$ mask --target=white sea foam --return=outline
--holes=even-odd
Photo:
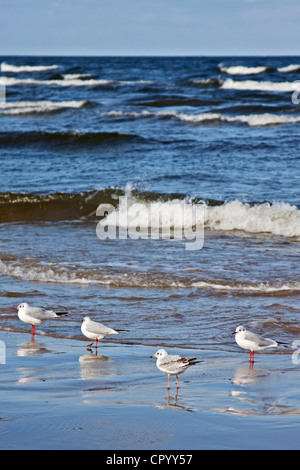
[[[264,294],[281,292],[280,293],[293,291],[300,292],[300,283],[296,281],[297,282],[275,282],[271,283],[269,282],[247,283],[240,283],[238,282],[230,284],[223,283],[220,281],[197,281],[192,283],[192,287],[203,289],[211,289],[219,291],[230,292],[256,293],[260,293]]]
[[[184,228],[192,232],[195,227],[203,225],[203,220],[206,229],[217,231],[242,231],[246,233],[266,233],[279,236],[288,237],[300,237],[300,210],[295,206],[282,202],[254,204],[244,203],[238,200],[228,202],[215,206],[207,205],[203,200],[196,204],[191,200],[179,200],[175,199],[163,203],[159,201],[151,202],[143,202],[139,201],[139,211],[138,224],[141,229],[156,228],[160,225],[163,230],[164,226],[163,221],[166,221],[166,228],[170,228],[170,214],[172,214],[172,226],[177,228],[182,226],[182,211],[183,205],[185,210],[184,221]],[[134,198],[130,199],[126,198],[124,206],[122,202],[117,209],[107,216],[104,222],[107,225],[111,224],[124,229],[137,226],[137,218],[128,219],[128,208],[137,202]],[[197,213],[192,209],[195,205],[199,207],[205,207],[205,211],[199,211],[200,220],[196,220]],[[156,219],[160,216],[160,220]]]
[[[73,87],[91,86],[98,86],[109,85],[115,83],[111,80],[89,79],[85,80],[70,78],[72,79],[60,79],[44,80],[32,79],[34,78],[21,79],[14,77],[10,77],[2,76],[1,81],[4,85],[8,86],[27,85],[33,85],[56,86],[68,87],[75,86]]]
[[[91,74],[64,74],[63,77],[64,80],[69,80],[86,79],[91,78]]]
[[[245,75],[260,74],[265,72],[269,69],[268,68],[267,66],[260,66],[250,67],[238,65],[236,66],[226,66],[220,65],[219,67],[222,72],[232,75]]]
[[[237,230],[249,233],[267,233],[280,236],[289,237],[300,237],[300,210],[295,206],[282,202],[256,204],[252,205],[236,200],[235,201],[227,202],[219,206],[208,206],[206,212],[206,227],[212,230],[223,231],[228,231]]]
[[[25,101],[23,102],[10,102],[0,103],[0,114],[11,115],[18,115],[30,113],[43,113],[56,111],[68,108],[73,108],[78,109],[86,105],[88,101],[64,101],[60,102],[52,101]]]
[[[1,65],[1,72],[10,72],[14,73],[29,72],[38,72],[52,70],[59,68],[59,66],[57,65],[34,65],[36,66],[23,65],[19,66],[8,64],[4,62]]]
[[[294,116],[280,115],[268,113],[244,115],[239,115],[231,116],[218,113],[209,113],[190,114],[174,111],[160,111],[156,113],[145,110],[138,112],[134,111],[128,112],[114,110],[107,113],[103,113],[100,115],[115,118],[122,118],[126,117],[135,119],[142,118],[150,118],[154,117],[163,119],[164,118],[174,118],[184,122],[186,122],[194,124],[213,121],[220,122],[235,123],[242,123],[250,126],[257,127],[284,124],[292,124],[300,122],[300,116]]]
[[[0,259],[0,275],[11,277],[28,281],[53,283],[74,284],[88,284],[93,283],[106,284],[105,279],[100,281],[88,276],[83,276],[79,273],[69,270],[64,267],[48,265],[44,263],[39,264],[39,263],[32,264],[32,261],[28,262],[24,260],[9,262],[5,261],[5,262]]]
[[[206,121],[234,122],[246,124],[252,127],[257,127],[274,125],[283,124],[295,123],[300,122],[300,116],[289,116],[272,114],[268,113],[258,114],[242,115],[230,116],[218,113],[204,113],[193,115],[188,115],[184,113],[171,113],[170,116],[175,117],[184,122],[199,123]]]
[[[291,64],[285,67],[277,68],[278,72],[285,73],[291,73],[295,72],[300,71],[300,65],[298,64]]]
[[[65,266],[54,266],[43,263],[32,265],[32,261],[28,263],[26,260],[12,261],[4,261],[0,259],[0,275],[32,282],[36,282],[81,285],[116,286],[136,286],[148,288],[151,287],[177,288],[183,288],[187,285],[177,279],[161,276],[159,279],[156,272],[155,276],[136,272],[131,273],[115,274],[104,272],[84,270],[77,270],[73,267],[69,269]]]
[[[112,274],[104,273],[100,274],[85,272],[75,272],[59,266],[54,267],[48,266],[42,263],[35,266],[29,266],[26,260],[20,261],[5,262],[0,259],[0,275],[3,276],[33,282],[81,285],[117,286],[121,286],[147,288],[155,287],[162,288],[187,288],[210,289],[221,292],[239,293],[246,294],[269,294],[279,293],[283,294],[291,292],[300,292],[300,285],[299,281],[249,282],[243,282],[236,281],[228,282],[221,280],[202,280],[196,281],[186,279],[182,280],[174,276],[163,276],[159,277],[150,273],[136,273]]]
[[[169,231],[170,227],[175,228],[182,228],[185,223],[188,230],[192,230],[194,226],[203,226],[203,211],[198,212],[194,210],[197,206],[185,200],[180,200],[176,199],[165,202],[157,201],[149,203],[145,203],[125,197],[121,199],[119,207],[107,216],[103,225],[110,225],[125,229],[129,228],[134,228],[138,225],[140,229],[146,229],[151,228],[156,231],[159,229]],[[198,207],[203,207],[203,204],[199,204]]]
[[[221,292],[239,293],[246,294],[269,294],[279,293],[283,294],[291,292],[300,292],[300,285],[299,281],[249,282],[242,282],[236,281],[228,282],[221,280],[200,280],[196,281],[186,279],[182,280],[174,276],[163,276],[159,277],[150,273],[138,273],[110,274],[104,272],[100,274],[85,272],[75,272],[64,267],[60,266],[48,266],[43,263],[31,266],[25,260],[5,262],[0,259],[0,275],[3,276],[33,282],[80,285],[119,286],[137,286],[147,288],[155,287],[162,288],[187,288],[210,289]]]
[[[88,86],[92,87],[99,86],[124,86],[128,85],[133,86],[143,84],[152,84],[154,81],[142,80],[133,81],[123,80],[118,80],[98,79],[86,78],[88,77],[81,74],[67,74],[61,79],[56,79],[42,80],[31,78],[26,78],[22,79],[14,77],[8,77],[6,76],[0,77],[2,84],[6,86],[31,85],[51,86],[74,87],[83,87]]]
[[[47,264],[47,263],[23,259],[13,261],[4,261],[0,259],[0,275],[11,277],[28,281],[53,283],[72,284],[91,284],[108,285],[113,282],[113,277],[104,273],[99,275],[97,269],[97,272],[86,270],[86,272],[73,267],[69,268],[63,263],[62,265],[51,263]]]
[[[234,80],[227,78],[221,86],[222,89],[250,90],[264,91],[287,92],[300,91],[300,85],[298,81],[292,82],[274,82],[266,81],[244,80]]]

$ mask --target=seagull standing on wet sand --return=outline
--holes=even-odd
[[[178,390],[178,375],[182,373],[189,367],[203,361],[196,361],[196,358],[189,359],[183,358],[178,355],[170,355],[163,349],[159,349],[155,354],[151,356],[157,358],[156,365],[159,370],[164,373],[168,375],[168,384],[167,389],[171,388],[170,387],[170,375],[176,375],[176,386]]]
[[[248,331],[242,326],[238,326],[232,334],[235,334],[235,339],[237,344],[243,349],[250,351],[250,357],[249,362],[252,363],[254,362],[254,352],[263,351],[270,348],[283,346],[287,343],[277,342],[271,339],[262,337],[252,332]]]
[[[100,340],[106,337],[107,336],[114,334],[119,334],[119,332],[124,331],[126,330],[115,330],[111,328],[107,327],[100,323],[92,320],[88,317],[86,316],[83,320],[81,327],[81,330],[84,336],[85,336],[89,339],[91,339],[94,341],[87,346],[92,346],[96,341],[96,349],[98,344],[98,340]]]
[[[28,324],[32,325],[31,333],[32,337],[35,335],[35,326],[40,324],[45,321],[50,319],[57,318],[63,315],[67,315],[67,312],[55,312],[51,310],[46,310],[39,307],[29,306],[28,303],[22,303],[17,307],[13,307],[18,310],[18,316],[20,320]]]

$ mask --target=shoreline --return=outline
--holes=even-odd
[[[30,340],[30,334],[0,332],[0,339],[6,344],[6,364],[0,364],[1,372],[0,449],[97,449],[101,450],[218,449],[296,449],[300,447],[298,436],[300,408],[299,386],[300,382],[300,370],[287,355],[275,354],[257,355],[253,370],[249,369],[248,354],[218,353],[214,351],[179,350],[173,351],[189,357],[196,356],[204,362],[190,368],[179,377],[179,391],[176,397],[175,377],[171,377],[171,390],[167,393],[167,376],[158,371],[154,359],[149,358],[155,351],[153,347],[128,345],[103,342],[98,349],[98,355],[91,354],[82,341],[49,337],[37,337],[33,344]]]

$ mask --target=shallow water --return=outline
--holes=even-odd
[[[6,364],[1,363],[1,404],[0,421],[1,449],[100,449],[104,450],[197,449],[299,449],[299,366],[292,363],[291,359],[277,351],[271,354],[258,355],[254,367],[249,367],[247,353],[223,352],[206,350],[174,349],[188,357],[195,356],[204,361],[192,367],[179,377],[179,388],[176,392],[175,378],[171,378],[171,389],[167,391],[167,377],[156,368],[154,359],[150,357],[154,350],[152,346],[125,345],[108,342],[98,350],[98,354],[86,350],[85,344],[77,340],[38,336],[33,343],[27,334],[1,331],[1,339],[6,345]]]

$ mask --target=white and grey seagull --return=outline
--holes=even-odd
[[[187,359],[182,357],[178,355],[168,355],[167,351],[163,349],[159,349],[155,354],[151,356],[157,358],[156,365],[159,370],[164,373],[168,375],[168,384],[167,388],[170,388],[170,375],[176,375],[176,385],[178,390],[178,375],[182,373],[189,367],[203,361],[197,361],[196,358]]]
[[[104,325],[98,322],[91,320],[87,315],[83,320],[81,327],[81,330],[84,336],[85,336],[89,339],[94,340],[87,346],[92,346],[96,341],[96,349],[98,344],[98,340],[100,340],[104,338],[109,335],[118,334],[123,331],[127,331],[125,330],[115,330]]]
[[[236,328],[236,330],[231,334],[235,334],[235,339],[237,344],[243,349],[250,351],[250,358],[249,362],[254,363],[254,352],[264,351],[264,350],[276,347],[284,346],[287,344],[282,342],[276,341],[269,338],[265,338],[245,329],[242,325],[241,325]]]
[[[32,324],[31,335],[34,336],[35,334],[35,326],[40,324],[50,319],[57,318],[63,315],[67,315],[69,312],[55,312],[51,310],[46,310],[40,307],[29,306],[28,303],[24,302],[14,308],[18,310],[18,316],[20,320],[28,324]]]

